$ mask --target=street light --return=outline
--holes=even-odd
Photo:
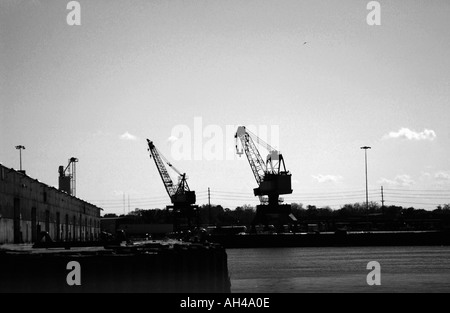
[[[367,170],[367,149],[371,149],[372,148],[368,146],[364,146],[360,148],[365,150],[365,169],[366,185],[366,205],[367,211],[369,207],[368,202],[368,187]]]
[[[22,171],[22,160],[21,153],[22,149],[24,149],[26,148],[22,145],[17,145],[19,146],[14,147],[19,150],[20,158],[20,171]]]

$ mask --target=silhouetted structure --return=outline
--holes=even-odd
[[[180,229],[180,219],[187,218],[187,227],[190,228],[193,220],[197,214],[196,196],[195,191],[191,191],[187,182],[186,173],[182,173],[171,164],[158,150],[153,143],[153,142],[147,139],[148,147],[148,151],[150,152],[150,156],[154,161],[163,183],[173,205],[167,206],[167,209],[173,210],[174,227],[176,230]],[[174,184],[164,164],[165,163],[179,175],[178,180],[178,184]]]
[[[43,183],[26,175],[22,172],[7,168],[0,164],[0,243],[26,243],[37,242],[41,232],[45,232],[54,241],[92,241],[97,239],[100,231],[100,213],[102,209],[96,206]]]
[[[13,247],[0,249],[0,268],[5,269],[0,271],[0,292],[40,292],[64,293],[71,292],[77,293],[86,292],[153,292],[158,293],[176,292],[229,293],[231,285],[228,271],[227,256],[225,249],[218,245],[212,244],[188,244],[175,241],[153,241],[140,244],[126,245],[117,245],[113,244],[103,247],[77,248],[72,247],[69,251],[54,249],[34,249],[15,251]],[[81,285],[75,286],[69,286],[65,277],[71,272],[66,270],[68,263],[74,261],[78,262],[81,267]]]
[[[243,126],[239,126],[235,135],[236,143],[236,150],[239,155],[245,153],[255,178],[259,186],[254,189],[254,195],[260,198],[261,204],[257,206],[252,228],[254,230],[257,224],[262,224],[267,226],[273,222],[279,227],[284,224],[292,224],[296,222],[295,218],[291,213],[291,206],[286,204],[281,204],[282,201],[279,196],[283,194],[292,194],[291,181],[291,174],[286,169],[283,157],[281,153],[250,132]],[[265,162],[262,158],[255,144],[254,140],[269,151]],[[238,142],[240,141],[242,149],[238,150]],[[265,201],[265,196],[267,196],[267,201]]]

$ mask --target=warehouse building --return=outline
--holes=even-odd
[[[70,192],[61,187],[61,175],[60,179],[60,190],[45,184],[26,175],[24,171],[10,169],[0,164],[0,244],[9,243],[32,243],[40,240],[43,234],[47,233],[52,241],[93,241],[99,239],[100,227],[100,213],[102,209],[96,206],[71,195]]]

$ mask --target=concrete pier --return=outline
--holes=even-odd
[[[141,293],[154,292],[160,293],[185,292],[205,292],[226,293],[230,292],[230,281],[228,273],[227,256],[224,248],[214,244],[193,244],[174,241],[150,241],[127,245],[120,245],[100,247],[77,247],[69,249],[34,249],[30,246],[24,245],[5,245],[0,248],[0,292],[137,292]],[[68,262],[75,261],[80,264],[81,285],[70,286],[67,282],[73,275],[72,268],[67,268]]]

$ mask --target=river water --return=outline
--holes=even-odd
[[[246,249],[227,249],[229,273],[231,278],[232,292],[243,293],[279,293],[330,292],[441,292],[450,292],[450,247],[446,246],[426,247],[328,247],[306,248],[268,248]],[[366,269],[369,261],[377,261],[380,265],[380,279],[381,285],[368,285],[367,277],[373,269]]]

